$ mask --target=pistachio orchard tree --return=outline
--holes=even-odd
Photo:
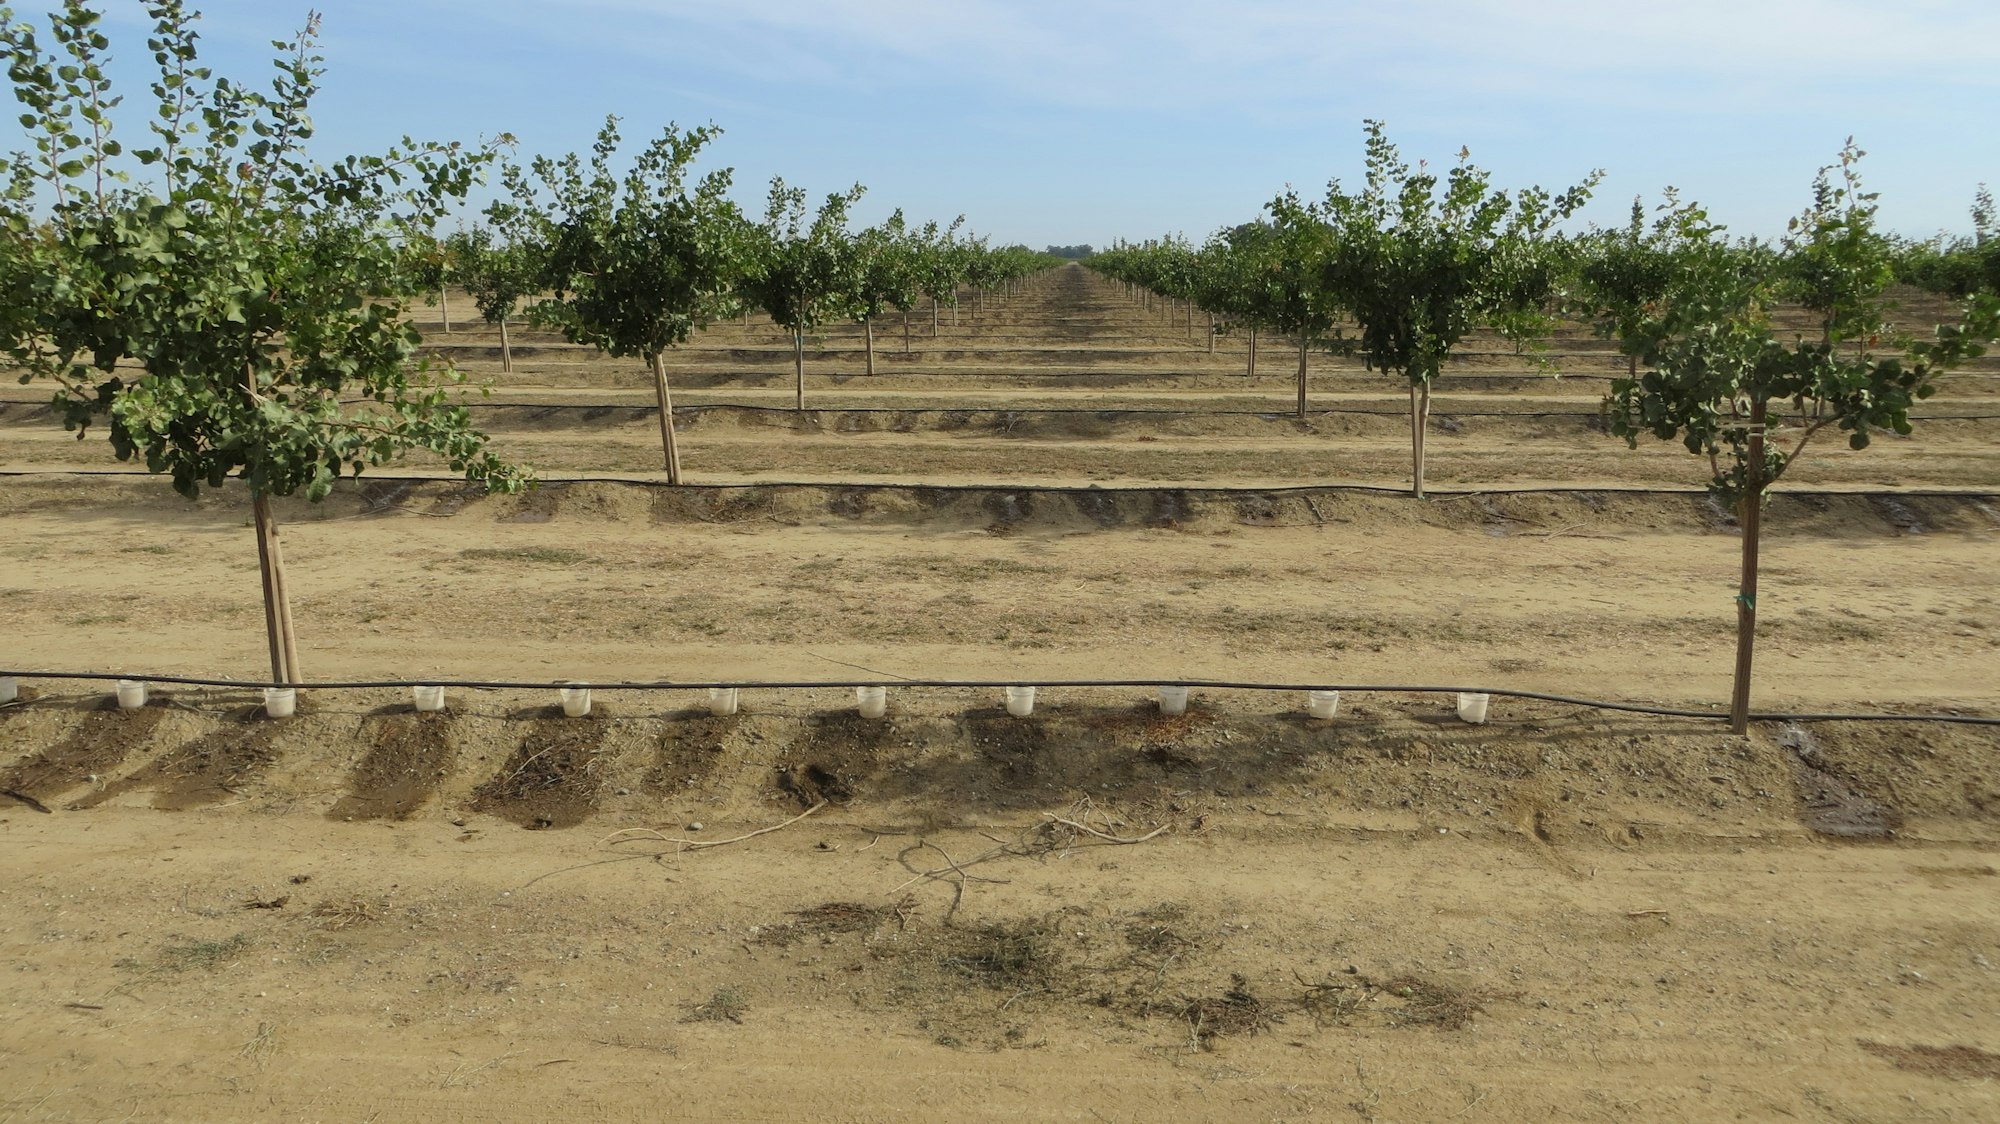
[[[1732,730],[1747,731],[1757,608],[1761,513],[1767,495],[1819,433],[1830,428],[1844,434],[1851,450],[1865,449],[1877,431],[1912,434],[1911,405],[1934,394],[1936,375],[1979,356],[2000,332],[2000,297],[1977,295],[1966,304],[1960,322],[1937,326],[1926,339],[1897,338],[1883,328],[1881,279],[1891,247],[1877,232],[1875,195],[1863,190],[1854,166],[1862,154],[1850,143],[1836,164],[1823,169],[1814,187],[1814,203],[1790,227],[1778,273],[1741,269],[1740,253],[1697,205],[1674,203],[1659,237],[1676,248],[1652,311],[1619,327],[1621,335],[1649,370],[1615,382],[1606,401],[1612,432],[1634,446],[1642,435],[1678,442],[1710,463],[1709,492],[1738,511],[1741,540],[1737,649],[1730,710]],[[1803,303],[1818,315],[1817,333],[1787,336],[1773,325],[1772,313],[1778,302]]]
[[[1349,192],[1334,180],[1323,202],[1308,210],[1329,227],[1332,246],[1323,274],[1327,302],[1345,310],[1358,325],[1357,346],[1369,368],[1402,376],[1410,385],[1413,495],[1424,495],[1424,443],[1432,385],[1454,348],[1479,324],[1493,325],[1519,347],[1547,332],[1560,271],[1547,252],[1553,228],[1586,202],[1602,173],[1596,172],[1560,194],[1533,187],[1511,192],[1491,187],[1489,173],[1471,164],[1466,149],[1442,179],[1421,162],[1414,169],[1404,162],[1379,121],[1366,121],[1366,175],[1361,190]]]
[[[642,149],[622,176],[612,168],[622,138],[613,116],[601,128],[588,161],[573,153],[560,159],[539,156],[526,170],[510,164],[503,175],[511,198],[489,207],[489,217],[515,244],[544,247],[537,288],[551,295],[533,305],[532,320],[561,332],[571,342],[592,345],[611,357],[643,357],[653,375],[668,483],[682,483],[671,396],[663,356],[698,329],[735,311],[735,290],[752,248],[742,215],[727,197],[732,172],[722,168],[694,178],[694,161],[719,131],[711,126],[683,130],[672,124]]]
[[[264,90],[214,75],[198,62],[196,15],[176,0],[147,3],[156,78],[128,108],[107,77],[110,47],[101,12],[82,0],[68,0],[41,28],[0,7],[0,46],[21,112],[24,148],[0,161],[0,342],[27,382],[51,384],[56,412],[80,436],[101,425],[120,460],[138,459],[189,498],[238,478],[251,495],[273,682],[303,682],[272,498],[296,495],[322,501],[343,473],[387,462],[412,449],[433,452],[466,478],[502,491],[520,488],[525,474],[495,457],[450,392],[462,377],[417,360],[419,341],[394,293],[407,288],[407,246],[430,236],[444,209],[464,196],[494,153],[450,143],[404,142],[378,156],[350,156],[322,166],[306,154],[315,130],[308,111],[322,73],[317,16],[279,49],[274,78]],[[145,138],[128,149],[121,125]]]

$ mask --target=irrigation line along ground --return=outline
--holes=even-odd
[[[883,679],[632,681],[357,680],[282,684],[262,681],[128,673],[0,670],[0,677],[97,681],[131,680],[145,683],[239,689],[263,689],[287,686],[315,690],[406,689],[418,686],[497,690],[552,690],[574,688],[608,691],[704,690],[708,689],[781,690],[845,689],[884,685]],[[1382,684],[1280,683],[1201,679],[968,680],[890,678],[898,688],[955,689],[998,689],[1015,686],[1046,688],[1151,688],[1164,686],[1269,692],[1339,691],[1343,693],[1476,694],[1541,701],[1602,710],[1727,722],[1727,712],[1685,709],[1486,686]],[[1749,715],[1757,721],[1914,721],[2000,726],[2000,717],[1928,714],[1760,712]]]
[[[1347,483],[1302,485],[1224,485],[1146,484],[1113,486],[1027,483],[1011,484],[885,481],[792,481],[754,480],[734,482],[666,484],[664,479],[609,473],[573,472],[544,472],[536,478],[541,484],[607,483],[691,491],[718,491],[760,489],[839,489],[881,491],[940,491],[964,493],[1111,494],[1190,493],[1200,495],[1273,495],[1347,492],[1409,497],[1409,486]],[[1493,495],[1555,495],[1604,494],[1702,497],[1711,494],[1704,488],[1606,484],[1597,486],[1497,485],[1463,489],[1426,488],[1426,499],[1451,500]],[[1772,488],[1770,495],[1778,497],[1851,497],[2000,499],[1994,488]],[[157,477],[146,469],[51,468],[0,469],[0,477]],[[370,472],[363,476],[344,478],[342,483],[373,482],[465,484],[461,478],[449,475],[402,472]]]
[[[1297,420],[1296,412],[1270,409],[1170,409],[1154,407],[1013,407],[994,405],[925,405],[903,406],[822,406],[803,411],[808,415],[833,414],[980,413],[1102,417],[1132,415],[1198,419],[1204,417],[1255,417],[1289,421]],[[649,402],[501,402],[484,401],[459,403],[466,408],[478,410],[518,409],[527,410],[621,410],[654,411],[659,407]],[[1523,411],[1451,410],[1434,400],[1433,417],[1457,418],[1601,418],[1601,411]],[[726,410],[794,416],[800,413],[795,407],[725,402],[679,403],[674,408],[676,415]],[[1407,419],[1408,409],[1369,409],[1331,407],[1309,411],[1309,416],[1362,416]],[[2000,420],[2000,414],[1970,414],[1966,415],[1912,415],[1912,422]],[[370,400],[357,400],[345,404],[364,405]],[[1780,420],[1801,421],[1802,416]],[[0,401],[2,405],[25,404]]]
[[[806,415],[837,414],[980,413],[1093,417],[1134,416],[1193,419],[1208,417],[1255,417],[1289,421],[1297,420],[1296,411],[1271,409],[1199,409],[1147,407],[1077,407],[1053,406],[1020,407],[991,404],[947,405],[925,404],[905,406],[822,406],[803,411]],[[658,409],[654,402],[636,400],[611,402],[468,401],[457,404],[472,410],[627,410],[651,412]],[[1456,418],[1601,418],[1599,410],[1527,411],[1447,409],[1441,401],[1434,402],[1433,416]],[[676,415],[725,410],[795,416],[800,413],[794,407],[731,402],[678,403],[674,408]],[[1372,409],[1329,407],[1311,410],[1308,416],[1357,416],[1407,419],[1407,409]],[[2000,421],[2000,413],[1913,415],[1912,422]],[[19,406],[49,410],[46,400],[0,400],[0,409]],[[367,405],[372,399],[343,400],[342,405]]]

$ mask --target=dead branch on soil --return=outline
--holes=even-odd
[[[34,797],[24,792],[12,789],[0,789],[0,796],[11,798],[42,814],[52,814],[51,809]]]
[[[827,662],[891,679],[909,682],[910,677],[891,672],[884,671],[845,661],[826,656],[816,652],[806,651],[805,654]]]
[[[1623,536],[1598,533],[1587,533],[1582,531],[1587,524],[1577,523],[1551,531],[1525,533],[1519,537],[1538,537],[1546,541],[1565,536],[1589,539],[1597,539],[1615,541],[1626,541]]]
[[[1065,854],[1082,847],[1138,845],[1156,838],[1172,828],[1166,823],[1141,836],[1125,837],[1089,826],[1086,822],[1094,808],[1087,797],[1071,807],[1067,817],[1044,812],[1042,822],[1024,827],[1011,841],[988,835],[998,845],[965,860],[955,860],[937,844],[921,839],[898,854],[898,861],[914,875],[888,892],[892,896],[921,881],[946,882],[953,887],[953,900],[945,915],[948,921],[962,902],[967,882],[1004,883],[1008,880],[970,874],[966,868],[1006,858],[1044,858],[1051,854]],[[923,849],[934,850],[946,860],[944,866],[920,870],[911,864],[908,857]]]
[[[654,842],[678,845],[678,851],[661,853],[677,853],[725,846],[781,830],[810,816],[825,807],[827,802],[822,799],[800,814],[782,822],[734,837],[720,840],[699,840],[667,836],[657,830],[644,828],[628,828],[613,832],[600,841],[600,845],[615,848],[621,844],[636,842]]]

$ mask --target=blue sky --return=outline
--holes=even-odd
[[[320,0],[328,74],[315,113],[323,157],[382,148],[402,134],[459,140],[512,132],[522,156],[585,149],[606,113],[621,115],[628,140],[672,121],[721,125],[713,162],[733,167],[745,206],[758,206],[773,173],[819,194],[859,181],[870,189],[858,216],[871,222],[899,205],[916,220],[966,214],[974,231],[1036,245],[1207,232],[1248,218],[1288,183],[1315,194],[1330,177],[1359,177],[1362,117],[1382,118],[1407,158],[1448,162],[1463,144],[1500,185],[1563,188],[1598,166],[1608,173],[1588,216],[1620,223],[1632,197],[1676,184],[1738,233],[1776,235],[1805,202],[1812,177],[1851,133],[1870,154],[1862,169],[1889,227],[1910,235],[1963,230],[1976,183],[2000,184],[2000,6],[1996,0],[1539,0],[1379,0],[1373,3],[1234,0]],[[284,0],[190,0],[202,10],[205,62],[231,77],[264,79],[272,40],[298,27],[308,4]],[[137,0],[107,0],[129,93],[143,99],[144,21]]]

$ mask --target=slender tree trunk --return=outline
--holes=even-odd
[[[1737,649],[1730,715],[1731,729],[1736,734],[1747,733],[1755,635],[1761,515],[1764,484],[1766,403],[1761,399],[1753,401],[1750,421],[1745,493],[1738,510],[1742,536],[1741,571],[1739,588]]]
[[[1247,362],[1247,377],[1253,379],[1256,374],[1257,345],[1258,341],[1258,328],[1253,324],[1250,329],[1248,341]]]
[[[1425,440],[1431,396],[1431,385],[1427,379],[1410,386],[1413,471],[1413,495],[1420,499],[1424,497]]]
[[[956,329],[959,325],[959,302],[957,292],[955,288],[954,293],[954,303],[951,316],[951,325]]]
[[[909,311],[905,308],[902,312],[902,319],[904,350],[905,355],[911,354],[911,331]]]
[[[448,309],[446,289],[441,286],[439,292],[439,303],[443,334],[451,334],[451,326]]]
[[[511,347],[507,320],[504,316],[499,322],[502,354],[502,365],[503,373],[512,373],[511,354]]]
[[[866,343],[866,363],[865,374],[872,377],[875,373],[875,356],[874,339],[872,327],[872,318],[863,320]]]
[[[1308,403],[1307,398],[1308,340],[1302,333],[1299,343],[1299,357],[1296,382],[1297,400],[1297,416],[1303,420],[1307,415]]]
[[[656,355],[651,358],[663,443],[664,461],[669,485],[678,486],[682,481],[673,416],[671,394],[662,355]]]
[[[939,298],[933,295],[933,302],[931,312],[931,333],[934,338],[938,334],[939,326]]]
[[[1628,356],[1628,377],[1636,381],[1638,368],[1638,356],[1635,354]]]
[[[1210,355],[1215,354],[1215,337],[1216,339],[1214,314],[1211,312],[1207,314],[1208,342],[1207,350]]]
[[[297,684],[303,681],[297,658],[295,631],[292,621],[278,526],[272,514],[268,497],[258,492],[253,497],[254,522],[258,548],[260,577],[263,589],[267,636],[273,681],[279,684]]]
[[[803,352],[803,330],[796,330],[794,334],[795,370],[795,410],[802,412],[805,408],[805,394]]]

